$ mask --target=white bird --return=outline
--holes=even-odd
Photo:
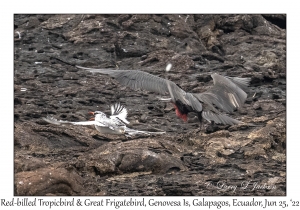
[[[174,103],[176,115],[185,121],[187,121],[187,115],[189,112],[193,112],[197,113],[200,122],[202,122],[202,118],[206,119],[207,121],[219,124],[225,124],[232,125],[241,123],[242,122],[221,113],[218,109],[220,109],[228,113],[231,113],[235,110],[243,105],[247,97],[246,91],[250,81],[250,78],[226,77],[214,73],[210,76],[213,78],[214,86],[206,91],[201,93],[192,93],[186,92],[173,82],[169,80],[138,70],[123,70],[101,69],[85,68],[87,67],[75,66],[78,68],[86,70],[94,73],[98,73],[108,75],[114,78],[121,84],[129,87],[133,89],[142,89],[164,95],[167,94],[172,98],[164,99],[162,100]],[[167,67],[168,71],[171,67]]]
[[[128,127],[125,125],[131,123],[126,119],[128,113],[126,108],[118,103],[111,105],[111,116],[108,118],[105,113],[104,113],[100,111],[90,112],[90,114],[94,114],[92,115],[96,116],[89,121],[74,122],[58,120],[52,117],[48,116],[45,118],[41,118],[44,120],[49,123],[57,125],[67,124],[78,125],[94,125],[97,130],[102,134],[109,134],[120,135],[124,134],[126,136],[130,136],[138,134],[144,134],[148,135],[153,134],[162,134],[166,132],[155,132],[141,131],[128,128]]]

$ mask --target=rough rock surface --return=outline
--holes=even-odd
[[[15,195],[196,195],[286,195],[286,32],[285,15],[131,15],[23,15],[14,16],[14,153]],[[194,114],[189,114],[189,121],[185,123],[176,117],[173,106],[157,100],[157,94],[144,91],[134,91],[122,86],[107,76],[89,73],[74,67],[74,65],[90,67],[121,69],[138,69],[163,77],[167,77],[188,92],[203,92],[213,84],[210,74],[214,72],[228,76],[251,77],[251,85],[245,105],[233,114],[233,118],[243,121],[248,125],[222,126],[209,132],[204,129],[199,131],[199,123]],[[46,123],[40,118],[50,115],[62,120],[79,121],[89,120],[88,112],[98,110],[110,113],[110,104],[119,101],[129,109],[130,128],[153,131],[160,129],[167,131],[166,135],[126,137],[122,136],[105,136],[100,134],[91,126],[57,126]],[[171,71],[166,76],[165,68],[168,62],[173,64]],[[244,189],[240,186],[250,184]],[[209,125],[205,121],[204,128]]]

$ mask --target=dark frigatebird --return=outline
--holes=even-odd
[[[217,108],[218,108],[228,113],[232,113],[235,110],[243,105],[247,97],[246,91],[250,81],[250,78],[229,77],[220,75],[214,72],[211,76],[213,79],[214,86],[202,93],[192,93],[186,92],[173,82],[169,80],[153,75],[143,71],[135,70],[123,70],[101,69],[85,68],[87,67],[75,66],[78,68],[90,71],[94,73],[98,73],[111,76],[121,84],[129,87],[135,90],[141,89],[157,93],[163,95],[167,94],[171,97],[165,100],[174,103],[176,114],[177,116],[187,122],[187,114],[190,112],[196,112],[201,123],[203,118],[212,123],[234,125],[242,122],[221,113]]]

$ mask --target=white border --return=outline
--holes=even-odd
[[[297,62],[299,50],[299,34],[297,30],[299,25],[299,17],[296,3],[291,2],[251,0],[252,1],[224,1],[220,0],[208,1],[195,0],[191,1],[187,0],[183,1],[167,1],[155,0],[143,2],[139,1],[104,1],[100,0],[96,1],[64,1],[58,0],[44,2],[28,0],[26,1],[12,1],[8,3],[1,3],[1,8],[2,18],[0,19],[1,33],[1,58],[2,64],[0,72],[1,76],[1,95],[3,98],[1,105],[1,128],[2,134],[0,150],[1,158],[1,170],[0,187],[1,185],[0,199],[6,198],[10,200],[13,196],[13,13],[117,13],[179,13],[183,14],[188,13],[212,13],[216,14],[221,13],[286,13],[287,15],[287,87],[287,118],[288,122],[287,135],[287,197],[276,197],[277,200],[286,200],[299,198],[298,193],[300,185],[296,177],[300,173],[300,169],[298,160],[299,148],[300,150],[297,130],[300,130],[298,125],[300,87],[298,87],[300,75],[299,63]],[[233,197],[205,197],[211,200],[231,200]],[[249,200],[251,197],[242,198],[237,196],[238,199]],[[172,198],[158,198],[158,200],[167,200]]]

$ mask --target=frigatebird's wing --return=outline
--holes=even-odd
[[[245,91],[250,82],[250,78],[227,77],[224,77],[215,73],[211,75],[213,79],[214,86],[208,90],[202,93],[197,93],[193,95],[196,97],[214,111],[217,111],[212,107],[213,103],[217,107],[228,113],[232,113],[235,110],[243,105],[247,97],[247,93]]]
[[[228,113],[231,113],[243,105],[247,97],[247,93],[245,92],[247,89],[251,78],[226,77],[224,77],[215,73],[211,75],[213,79],[214,86],[208,90],[202,93],[193,94],[195,97],[205,104],[203,110],[202,117],[209,121],[213,121],[217,123],[229,124],[231,125],[240,123],[240,121],[231,118],[227,116],[220,113],[214,106]]]
[[[127,86],[135,90],[139,89],[141,90],[145,90],[158,93],[164,95],[168,93],[168,89],[166,84],[166,80],[162,78],[148,73],[143,71],[135,70],[121,70],[103,69],[99,69],[87,68],[79,66],[75,66],[78,68],[82,69],[87,70],[93,73],[98,73],[108,75],[112,77],[118,81],[121,85]]]
[[[192,107],[195,111],[200,112],[202,111],[202,106],[198,99],[192,94],[186,92],[180,88],[174,83],[168,80],[166,80],[168,91],[169,92],[172,99],[174,101],[180,100],[183,103]]]
[[[122,70],[100,69],[94,69],[77,66],[75,67],[87,70],[91,72],[109,75],[114,78],[122,84],[136,90],[137,89],[141,89],[162,94],[169,94],[174,102],[178,100],[191,107],[196,111],[201,112],[203,110],[202,117],[209,121],[214,121],[217,123],[230,124],[230,125],[239,123],[241,121],[238,121],[220,113],[214,106],[228,113],[231,113],[242,105],[245,101],[247,97],[246,90],[250,80],[249,78],[227,77],[222,76],[215,73],[211,75],[213,79],[214,86],[208,90],[202,93],[187,93],[179,87],[173,82],[145,72],[137,70]],[[203,109],[199,101],[203,102]]]
[[[78,68],[90,71],[91,72],[109,75],[115,79],[121,84],[129,87],[135,90],[139,89],[154,92],[163,95],[170,94],[174,102],[179,100],[183,103],[192,107],[197,111],[201,111],[202,109],[201,103],[191,94],[187,93],[179,87],[173,82],[157,76],[142,71],[136,70],[120,70],[102,69],[84,68],[86,67],[76,66]]]
[[[203,111],[201,114],[201,116],[205,119],[210,122],[213,121],[217,124],[231,125],[238,124],[242,123],[242,122],[232,118],[224,114],[222,114],[218,113],[218,114],[211,111]]]

